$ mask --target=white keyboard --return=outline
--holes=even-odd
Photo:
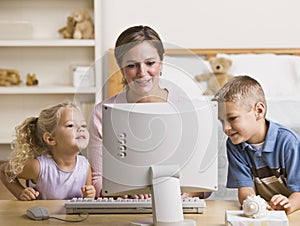
[[[100,198],[96,199],[86,198],[74,198],[65,203],[66,212],[69,214],[74,213],[96,213],[100,214],[111,213],[152,213],[152,209],[151,198],[147,199],[130,199],[116,198],[118,199],[110,198]],[[206,206],[205,200],[198,198],[182,198],[183,213],[203,213]]]

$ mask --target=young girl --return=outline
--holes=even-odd
[[[29,117],[20,125],[16,129],[16,138],[13,142],[13,150],[10,161],[0,166],[0,176],[3,183],[16,198],[20,200],[51,199],[70,199],[74,197],[84,197],[95,198],[95,189],[92,184],[91,175],[91,169],[87,160],[84,156],[78,155],[79,151],[83,149],[88,145],[89,135],[84,117],[79,109],[72,103],[66,102],[48,108],[41,111],[39,117]],[[24,188],[18,179],[24,179],[30,182],[33,186]]]

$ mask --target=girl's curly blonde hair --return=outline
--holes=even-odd
[[[39,117],[30,117],[24,120],[24,122],[15,128],[16,134],[16,139],[13,140],[11,145],[13,150],[10,156],[10,159],[5,171],[8,177],[13,180],[22,172],[25,164],[28,159],[33,159],[41,155],[47,154],[51,154],[51,149],[43,139],[43,135],[47,132],[52,133],[56,127],[61,115],[62,108],[72,107],[77,108],[77,106],[73,103],[68,101],[50,107],[42,110],[40,113]]]

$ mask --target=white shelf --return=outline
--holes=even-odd
[[[52,85],[47,85],[41,86],[43,85],[34,86],[30,86],[20,85],[20,86],[0,87],[0,95],[3,94],[19,95],[20,94],[78,94],[76,93],[83,94],[95,94],[97,88],[93,87],[81,87],[77,88],[72,86]]]
[[[36,40],[0,40],[0,47],[94,47],[95,45],[95,40],[88,39],[86,40],[63,39],[38,39]]]
[[[101,14],[102,2],[97,0],[61,0],[57,1],[49,0],[16,0],[12,1],[8,0],[0,0],[0,21],[6,21],[16,25],[16,22],[24,21],[26,25],[19,24],[18,29],[12,29],[4,24],[2,28],[9,28],[7,35],[0,37],[0,56],[1,68],[14,69],[19,72],[22,81],[21,85],[4,87],[0,85],[0,100],[1,104],[0,119],[0,158],[4,150],[10,150],[10,144],[13,138],[15,126],[19,125],[26,117],[33,115],[38,115],[40,111],[44,108],[65,100],[75,100],[81,106],[89,105],[93,106],[97,98],[101,98],[101,82],[102,62],[99,60],[102,56],[101,45]],[[94,39],[63,39],[58,30],[66,25],[66,19],[77,9],[86,8],[94,21],[95,33]],[[81,65],[93,67],[95,87],[73,87],[73,75],[72,68],[77,65]],[[27,73],[35,73],[39,82],[38,86],[25,86]],[[90,111],[86,111],[87,119]]]

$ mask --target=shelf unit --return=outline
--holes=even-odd
[[[21,123],[26,117],[38,115],[41,109],[65,100],[74,100],[80,104],[88,120],[90,108],[102,98],[101,89],[102,85],[101,70],[102,72],[101,57],[101,7],[102,1],[94,0],[0,0],[0,23],[0,28],[14,21],[12,27],[16,24],[26,24],[23,31],[22,27],[15,31],[13,38],[8,38],[0,35],[0,68],[15,69],[19,71],[23,83],[17,86],[0,87],[0,100],[1,104],[0,119],[0,160],[5,160],[10,151],[10,144],[13,138],[15,126]],[[66,25],[66,20],[76,9],[86,8],[94,21],[95,33],[95,39],[73,40],[75,39],[63,39],[58,30]],[[73,87],[72,67],[77,66],[89,66],[94,73],[95,87]],[[27,73],[35,73],[39,82],[38,86],[25,86]],[[26,33],[31,27],[31,37],[22,38],[22,32]],[[8,32],[14,32],[13,29]]]

